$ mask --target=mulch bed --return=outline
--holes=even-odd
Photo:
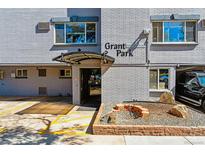
[[[175,105],[159,103],[142,102],[138,102],[136,103],[132,103],[135,104],[140,105],[148,109],[149,109],[150,114],[148,118],[144,118],[138,117],[132,113],[127,111],[122,111],[117,113],[116,124],[117,125],[156,125],[175,126],[192,126],[196,127],[201,126],[205,126],[205,113],[202,112],[198,110],[188,107],[188,110],[189,116],[185,119],[173,116],[167,112]],[[102,124],[108,124],[104,121],[99,122]]]

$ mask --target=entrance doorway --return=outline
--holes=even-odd
[[[96,107],[98,107],[100,105],[101,101],[101,69],[99,68],[82,68],[80,69],[81,83],[81,105]]]

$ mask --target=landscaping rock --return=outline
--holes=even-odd
[[[108,119],[110,114],[112,113],[110,112],[106,113],[105,115],[101,116],[100,121],[103,122],[101,121],[107,122],[107,118]]]
[[[139,116],[143,118],[147,118],[149,115],[149,110],[145,108],[144,108],[141,106],[133,104],[116,104],[115,108],[114,106],[112,111],[114,112],[118,112],[125,111],[132,112]]]
[[[121,111],[125,110],[125,105],[123,104],[116,104],[116,106],[112,108],[115,110],[117,110]]]
[[[186,106],[184,105],[183,105],[179,104],[181,105],[176,105],[169,110],[169,113],[175,116],[182,118],[187,118],[188,114],[188,110]]]
[[[116,112],[111,112],[113,113],[110,113],[108,118],[107,123],[112,124],[116,124]]]
[[[175,99],[171,91],[169,92],[165,92],[160,95],[160,100],[158,100],[162,103],[175,104]]]
[[[116,113],[117,109],[116,111],[114,110],[112,111],[111,111],[102,116],[100,119],[101,123],[103,121],[107,123],[114,124],[116,123]]]

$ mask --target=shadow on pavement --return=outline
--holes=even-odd
[[[46,145],[57,144],[62,144],[77,145],[81,145],[86,143],[91,142],[89,138],[85,136],[80,136],[76,135],[76,136],[63,135],[45,134],[40,134],[33,132],[30,130],[23,128],[25,127],[19,126],[21,127],[15,127],[17,128],[7,130],[5,133],[0,134],[0,145],[6,144],[13,145],[38,145],[42,144]]]
[[[51,144],[55,141],[59,139],[59,136],[53,135],[41,135],[33,132],[24,128],[25,127],[19,126],[21,127],[15,127],[17,128],[7,130],[5,133],[1,134],[0,135],[0,144],[4,144],[21,145],[32,145],[47,144],[47,145]]]

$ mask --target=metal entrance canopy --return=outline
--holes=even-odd
[[[53,61],[64,62],[64,63],[75,64],[80,64],[81,61],[91,59],[97,59],[102,60],[106,63],[109,62],[113,63],[115,59],[114,58],[107,55],[95,52],[81,51],[76,51],[78,52],[63,53],[60,55],[54,58],[53,57]]]

